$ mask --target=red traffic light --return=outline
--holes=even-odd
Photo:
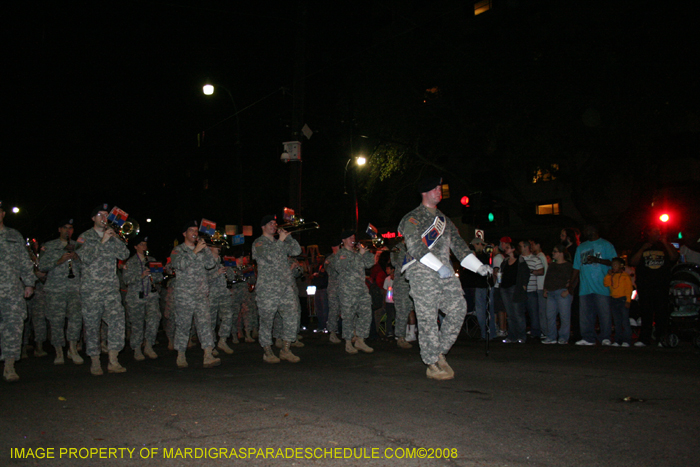
[[[664,223],[668,222],[670,219],[670,218],[669,214],[665,213],[664,213],[659,216],[659,220]]]
[[[460,201],[462,205],[467,206],[469,205],[469,197],[465,196],[463,196]]]

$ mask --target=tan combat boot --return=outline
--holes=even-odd
[[[279,357],[280,360],[284,360],[288,361],[292,363],[296,363],[300,361],[300,357],[294,355],[290,349],[290,342],[284,341],[283,348],[280,352]]]
[[[397,346],[403,349],[408,349],[412,348],[412,345],[406,341],[407,340],[403,337],[400,337],[397,341]]]
[[[358,350],[353,346],[352,341],[353,340],[346,340],[345,349],[346,352],[350,354],[357,354],[358,352]]]
[[[15,382],[19,380],[19,376],[17,374],[15,370],[14,365],[15,359],[6,359],[5,362],[3,374],[3,379],[8,382]]]
[[[54,361],[54,365],[62,365],[65,363],[64,356],[63,348],[60,346],[55,346],[56,356]]]
[[[271,364],[280,362],[280,360],[274,353],[271,347],[272,346],[265,346],[264,349],[263,361],[267,363],[271,363]]]
[[[330,332],[329,341],[333,344],[337,344],[342,342],[338,337],[336,333],[337,332]]]
[[[429,379],[442,380],[448,380],[453,378],[453,376],[450,376],[447,372],[443,370],[436,364],[430,364],[426,370],[426,374]]]
[[[281,338],[276,338],[275,341],[275,347],[282,349],[284,345],[284,343]]]
[[[94,375],[98,376],[103,375],[103,371],[101,366],[100,357],[98,356],[95,356],[91,357],[91,366],[90,371],[92,375]]]
[[[221,365],[221,360],[215,357],[213,353],[213,349],[210,347],[204,349],[203,368],[212,368]]]
[[[232,335],[232,343],[235,344],[239,344],[238,333],[236,332],[235,331]]]
[[[234,353],[234,351],[227,345],[226,338],[222,337],[221,337],[217,345],[217,348],[230,355]]]
[[[156,359],[159,357],[158,356],[154,351],[150,342],[146,341],[144,344],[144,348],[143,352],[148,358],[152,359]]]
[[[119,363],[118,358],[119,351],[115,350],[109,350],[109,354],[108,373],[123,373],[127,370]]]
[[[179,368],[187,368],[188,364],[186,358],[186,353],[183,351],[178,351],[178,355],[177,358],[176,363]]]
[[[140,345],[135,349],[134,350],[134,359],[137,361],[144,361],[145,359],[145,357],[143,353]]]
[[[251,335],[251,331],[250,330],[246,330],[245,333],[245,342],[247,343],[251,343],[255,341],[255,338]]]
[[[438,360],[437,364],[440,369],[444,371],[452,378],[454,377],[454,372],[453,370],[448,363],[447,364],[446,358],[443,354],[439,354]]]
[[[71,361],[72,359],[73,363],[79,365],[84,363],[84,361],[80,355],[77,349],[77,343],[73,341],[69,343],[69,348],[67,354],[67,356]]]
[[[48,355],[43,349],[43,341],[41,342],[36,342],[34,353],[35,358],[36,357],[43,357]]]
[[[296,341],[291,343],[291,347],[301,348],[305,346],[306,345],[302,342],[298,340]]]
[[[358,337],[354,344],[354,347],[358,350],[362,351],[366,353],[371,353],[375,350],[374,349],[370,347],[365,343],[363,338]]]

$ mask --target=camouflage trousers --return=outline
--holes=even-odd
[[[46,302],[46,316],[49,322],[51,329],[51,344],[55,347],[64,347],[66,344],[66,337],[69,342],[76,342],[80,340],[82,328],[82,319],[80,295],[78,291],[52,291],[47,293]]]
[[[43,289],[37,289],[36,293],[27,301],[27,317],[25,321],[24,340],[23,339],[25,345],[29,343],[30,337],[30,324],[34,334],[34,338],[35,342],[44,342],[47,338],[46,300],[46,296]]]
[[[119,291],[107,292],[101,290],[96,292],[81,292],[81,308],[85,332],[86,352],[89,357],[99,356],[101,351],[100,342],[100,332],[102,320],[107,326],[107,342],[109,351],[120,351],[124,348],[125,334],[125,314]]]
[[[257,293],[257,303],[259,314],[259,342],[262,347],[272,345],[272,336],[274,319],[277,312],[281,315],[282,322],[280,338],[291,343],[296,340],[298,323],[300,312],[298,297],[293,287],[291,286],[266,291],[260,290]]]
[[[214,334],[218,320],[219,324],[219,329],[218,336],[225,339],[230,336],[233,323],[233,304],[231,295],[228,292],[224,295],[210,297],[210,311],[212,323],[212,331]]]
[[[12,293],[0,292],[0,347],[2,350],[2,359],[9,359],[20,360],[22,338],[24,326],[24,321],[27,316],[27,304],[22,294],[24,289],[18,293]]]
[[[275,339],[279,339],[288,340],[284,338],[284,319],[281,313],[279,311],[274,315],[273,325],[273,329],[272,334]],[[289,342],[293,342],[297,340],[297,335],[300,330],[301,313],[301,307],[299,303],[299,299],[297,296],[297,305],[300,312],[296,314],[295,326],[295,333],[293,339]]]
[[[394,303],[396,312],[394,333],[397,338],[406,337],[406,333],[408,318],[413,307],[413,303],[409,294],[408,286],[405,290],[401,289],[394,289]]]
[[[337,287],[336,289],[327,288],[328,300],[328,316],[327,320],[326,329],[330,332],[338,333],[338,320],[340,313],[340,304],[337,291]]]
[[[410,294],[414,302],[419,333],[419,341],[421,357],[424,363],[429,365],[437,362],[439,354],[446,355],[456,340],[463,324],[466,313],[466,301],[459,281],[454,275],[442,280],[431,271],[419,270],[415,267],[408,271],[410,283]],[[445,314],[441,327],[438,329],[438,310]]]
[[[365,287],[365,290],[354,290],[352,291],[340,289],[338,294],[340,306],[341,316],[343,323],[343,339],[350,340],[355,335],[360,338],[366,339],[369,335],[372,318],[372,304],[369,292]]]
[[[130,315],[130,326],[131,330],[130,341],[130,347],[134,350],[138,348],[145,342],[153,345],[155,342],[161,318],[159,302],[157,295],[149,296],[144,299],[140,299],[136,296],[128,295],[127,299]]]
[[[174,294],[175,312],[175,335],[174,344],[175,350],[182,352],[186,351],[193,320],[202,349],[210,348],[214,347],[213,337],[210,314],[209,299],[206,295],[195,294],[189,291],[175,290]]]

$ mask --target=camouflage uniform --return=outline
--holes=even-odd
[[[77,259],[70,261],[73,265],[69,266],[69,260],[57,265],[58,260],[66,253],[66,243],[59,238],[48,242],[44,246],[44,250],[39,257],[39,269],[47,274],[46,283],[44,287],[46,295],[46,315],[51,327],[51,344],[55,347],[65,347],[66,339],[71,342],[77,342],[81,339],[82,320],[80,294],[81,260]],[[75,278],[68,278],[71,267]],[[66,326],[66,318],[68,322],[66,332],[63,331]]]
[[[338,258],[334,265],[338,273],[338,294],[343,325],[343,339],[350,341],[355,333],[358,338],[366,339],[369,335],[372,317],[372,309],[371,298],[365,280],[365,269],[371,268],[374,264],[374,255],[367,253],[363,254],[343,248],[338,249],[337,254]]]
[[[81,306],[85,331],[86,352],[89,357],[98,357],[100,353],[100,325],[104,319],[108,327],[108,347],[110,351],[120,351],[124,348],[125,328],[125,314],[121,299],[120,284],[117,274],[117,260],[126,260],[129,256],[129,251],[125,243],[117,238],[110,238],[103,245],[102,236],[93,227],[80,235],[77,241],[81,246],[79,252],[82,263],[82,271],[80,289]]]
[[[232,296],[227,286],[227,280],[225,275],[218,272],[219,268],[222,267],[221,258],[215,257],[216,266],[208,271],[209,281],[209,287],[210,313],[212,332],[214,336],[217,323],[220,320],[219,337],[226,339],[231,333],[233,317],[233,305]]]
[[[47,338],[46,294],[44,282],[37,278],[34,285],[35,290],[33,295],[26,300],[27,306],[27,318],[25,322],[23,343],[26,347],[30,340],[31,329],[34,333],[34,340],[37,345],[41,345]]]
[[[27,316],[27,307],[24,297],[24,287],[33,287],[36,279],[34,272],[34,266],[25,247],[25,241],[19,232],[14,229],[5,226],[0,229],[0,345],[3,359],[19,360],[21,352],[21,346],[24,320]]]
[[[186,352],[193,318],[202,349],[214,348],[209,305],[209,288],[207,271],[215,267],[217,262],[207,247],[195,254],[194,248],[181,243],[171,252],[172,265],[177,277],[173,286],[173,295],[175,306],[175,333],[174,348],[179,352]]]
[[[329,310],[326,328],[329,332],[338,333],[338,320],[340,313],[340,304],[338,296],[338,272],[336,269],[335,263],[338,257],[338,253],[333,253],[326,258],[325,265],[325,269],[328,275],[328,285],[327,289],[328,301],[328,308]]]
[[[122,277],[127,287],[127,291],[125,300],[128,305],[131,328],[130,343],[131,348],[135,350],[146,341],[154,346],[161,318],[160,305],[160,297],[158,291],[152,292],[151,278],[156,285],[163,282],[163,273],[151,273],[151,276],[142,277],[142,273],[149,268],[148,263],[157,261],[152,257],[148,256],[142,261],[136,253],[126,263]]]
[[[431,210],[422,205],[407,214],[399,224],[399,232],[404,236],[408,253],[413,259],[407,263],[405,274],[410,283],[410,295],[413,299],[418,323],[420,348],[422,361],[429,365],[436,363],[440,354],[446,355],[458,337],[466,314],[466,303],[460,283],[454,272],[450,260],[450,248],[461,262],[472,253],[458,232],[453,222],[437,208]],[[426,261],[431,252],[451,273],[447,278],[440,278],[439,273],[421,261]],[[446,315],[439,330],[438,328],[438,309]]]
[[[263,235],[254,242],[252,249],[252,256],[258,266],[258,275],[256,288],[257,302],[259,313],[259,342],[263,348],[272,345],[272,330],[275,313],[279,311],[283,320],[282,339],[287,342],[292,342],[296,340],[297,332],[297,318],[300,312],[298,297],[288,261],[288,256],[297,256],[301,254],[301,248],[296,240],[289,236],[282,242],[267,237]]]
[[[396,311],[394,334],[398,338],[405,338],[409,314],[413,308],[413,303],[410,294],[410,290],[409,283],[405,275],[400,272],[405,259],[410,256],[407,252],[405,244],[402,242],[397,245],[397,251],[391,253],[391,262],[395,268],[395,276],[393,284],[393,298]]]

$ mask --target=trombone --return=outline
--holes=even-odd
[[[278,230],[283,230],[289,233],[295,233],[303,231],[319,229],[320,227],[318,223],[314,221],[312,222],[304,222],[304,219],[293,216],[289,222],[277,226]]]

